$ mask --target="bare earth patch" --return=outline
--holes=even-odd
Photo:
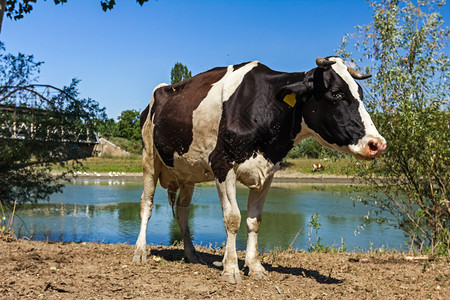
[[[224,283],[220,280],[221,270],[214,266],[212,262],[221,260],[223,253],[218,250],[202,248],[198,250],[209,265],[196,265],[184,262],[181,247],[148,246],[149,262],[143,265],[131,264],[133,246],[116,244],[40,242],[19,240],[10,242],[0,238],[0,261],[1,265],[0,286],[0,299],[32,298],[37,299],[237,299],[450,299],[450,259],[445,257],[432,260],[409,260],[402,254],[339,253],[333,254],[288,251],[267,253],[262,255],[265,267],[270,272],[269,279],[257,279],[246,276],[242,285],[232,285]],[[240,265],[245,275],[248,271],[242,263],[246,252],[239,252]]]

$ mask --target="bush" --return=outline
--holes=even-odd
[[[450,171],[450,116],[449,109],[450,87],[450,62],[448,57],[447,42],[450,35],[450,29],[442,27],[444,22],[438,11],[446,2],[434,0],[417,2],[383,0],[370,2],[374,10],[374,22],[366,26],[359,26],[357,34],[345,37],[343,47],[340,51],[342,56],[349,57],[346,47],[349,38],[356,38],[355,48],[364,51],[359,60],[370,60],[371,64],[366,71],[374,74],[374,78],[368,80],[368,94],[367,108],[373,112],[373,119],[382,135],[387,139],[388,147],[383,157],[368,165],[362,164],[358,174],[375,189],[372,198],[377,212],[389,212],[391,224],[404,230],[411,237],[411,244],[421,251],[428,250],[440,254],[449,254],[450,250]]]

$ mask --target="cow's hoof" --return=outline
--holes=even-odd
[[[196,252],[192,254],[187,254],[185,255],[186,259],[189,263],[198,264],[206,265],[207,264],[197,252]]]
[[[239,284],[243,282],[243,281],[240,274],[238,273],[233,274],[231,273],[223,273],[221,277],[222,280],[228,283],[233,284]]]
[[[214,266],[219,267],[223,267],[223,262],[221,261],[214,261],[213,264]]]
[[[249,276],[259,279],[268,279],[268,272],[266,271],[254,271],[256,272],[251,272],[250,271]]]
[[[135,251],[132,261],[133,263],[140,264],[142,263],[143,264],[147,262],[147,255],[146,251],[142,252],[143,251]]]
[[[147,258],[146,256],[134,255],[132,261],[134,263],[139,264],[143,264],[147,262]]]

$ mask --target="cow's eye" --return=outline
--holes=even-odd
[[[333,100],[338,101],[344,99],[345,95],[344,93],[340,92],[336,93],[334,93],[333,96]]]

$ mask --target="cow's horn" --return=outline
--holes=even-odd
[[[335,62],[336,61],[331,61],[321,57],[318,57],[316,60],[316,62],[317,66],[321,68],[325,68],[334,64]]]
[[[362,80],[370,78],[373,75],[369,74],[364,74],[357,71],[349,67],[348,66],[348,71],[354,79],[357,79]]]

